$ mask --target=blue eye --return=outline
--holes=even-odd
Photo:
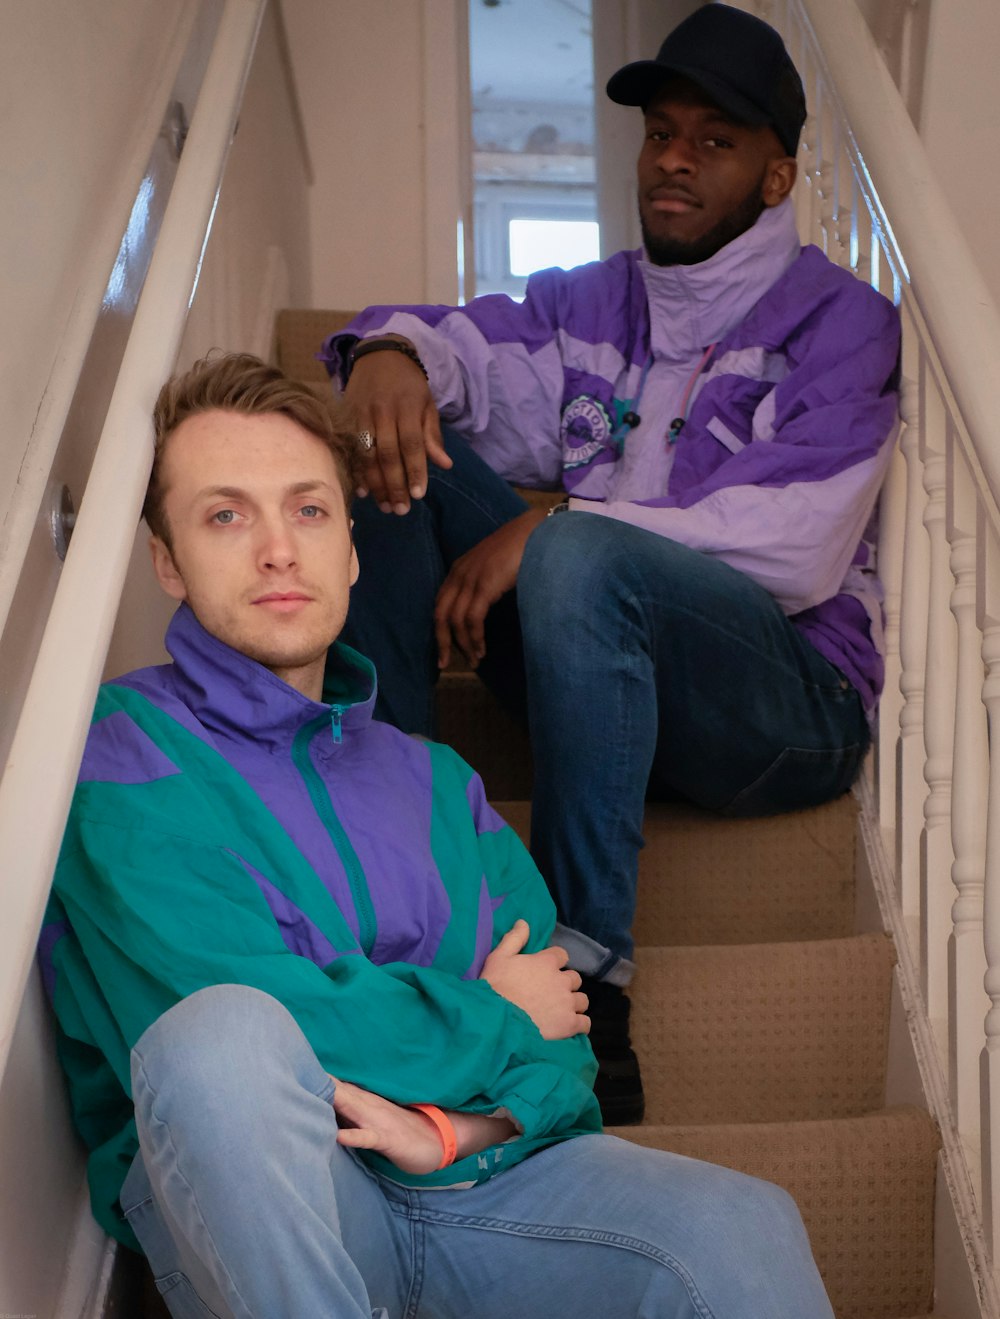
[[[302,516],[310,518],[316,518],[322,515],[323,510],[314,505],[305,505],[299,511]]]
[[[235,519],[236,515],[234,510],[230,509],[223,509],[213,515],[213,520],[222,525],[230,525]]]

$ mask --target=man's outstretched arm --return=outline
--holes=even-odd
[[[442,1159],[442,1138],[435,1123],[418,1109],[398,1105],[351,1083],[337,1080],[332,1102],[340,1124],[338,1142],[346,1147],[377,1152],[404,1171],[415,1174],[426,1174],[439,1169]],[[453,1162],[508,1140],[519,1132],[511,1118],[449,1110],[444,1114],[454,1130],[456,1141]]]

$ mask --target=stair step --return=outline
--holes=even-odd
[[[633,1040],[643,1071],[648,1121],[678,1123],[766,1122],[853,1117],[883,1105],[891,980],[895,956],[891,943],[882,934],[827,941],[696,948],[642,948],[637,953],[638,970],[633,986]]]
[[[295,380],[328,384],[329,378],[325,367],[317,360],[316,356],[324,339],[332,333],[343,329],[356,315],[358,311],[344,310],[287,309],[278,311],[275,324],[275,341],[277,365]]]
[[[854,889],[856,802],[846,795],[826,805],[781,816],[756,819],[723,818],[684,804],[648,804],[644,826],[646,846],[640,857],[638,900],[634,931],[637,944],[721,944],[833,938],[849,935],[854,930]]]
[[[452,746],[481,776],[489,800],[527,799],[531,797],[533,780],[531,754],[527,734],[502,708],[471,671],[448,671],[440,678],[436,694],[437,740]]]
[[[939,1136],[933,1121],[924,1110],[902,1106],[848,1119],[784,1123],[765,1123],[718,1126],[645,1125],[635,1128],[612,1129],[612,1133],[648,1147],[659,1148],[727,1166],[778,1183],[791,1193],[802,1213],[837,1319],[900,1319],[901,1315],[928,1314],[932,1304],[934,1186]]]
[[[644,826],[646,846],[640,855],[638,897],[634,933],[638,945],[716,945],[846,937],[854,930],[854,863],[856,804],[849,795],[823,806],[779,817],[759,819],[727,819],[681,804],[647,803]],[[491,798],[497,810],[527,843],[530,835],[530,802]]]

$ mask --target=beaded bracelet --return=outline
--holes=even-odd
[[[442,1158],[436,1170],[441,1170],[454,1163],[457,1155],[457,1138],[454,1126],[449,1118],[439,1107],[428,1104],[417,1103],[408,1106],[422,1113],[430,1119],[437,1129],[442,1145]]]
[[[427,370],[415,349],[409,344],[395,339],[385,338],[373,338],[358,341],[350,353],[349,361],[351,371],[360,358],[370,353],[382,351],[398,351],[415,363],[424,375],[425,379],[429,379]]]

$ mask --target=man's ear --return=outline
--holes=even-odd
[[[151,535],[149,542],[154,571],[161,587],[167,595],[176,600],[183,601],[187,599],[187,591],[183,580],[175,565],[171,551],[159,536]]]
[[[794,157],[782,157],[769,160],[762,191],[762,197],[766,207],[775,207],[787,198],[791,192],[797,176],[797,163]]]
[[[356,549],[352,537],[351,542],[350,565],[350,586],[353,586],[358,580],[360,568]]]

